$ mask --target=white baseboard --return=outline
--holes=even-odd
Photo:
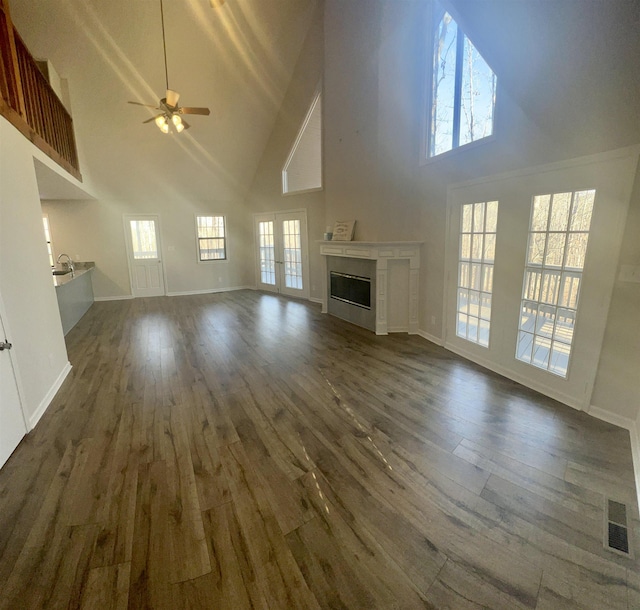
[[[619,415],[598,407],[591,405],[586,412],[596,418],[628,430],[630,435],[636,492],[638,499],[638,503],[640,507],[640,412],[636,420]],[[509,371],[502,371],[500,367],[476,357],[469,353],[447,345],[445,348],[488,369],[503,375],[527,387],[533,387],[523,379],[518,379]],[[537,387],[532,388],[575,408],[580,409],[577,405],[573,404],[563,396],[556,395],[557,393]],[[444,346],[444,342],[424,331],[418,330],[418,335],[440,346]]]
[[[445,343],[444,348],[466,359],[535,391],[539,392],[566,405],[578,410],[583,410],[583,405],[577,402],[575,398],[565,393],[554,389],[538,381],[533,380],[528,377],[517,373],[512,370],[495,363],[450,343]]]
[[[429,341],[439,346],[443,346],[444,345],[444,341],[443,340],[420,329],[419,328],[416,334]]]
[[[628,430],[630,435],[636,492],[639,506],[640,506],[640,414],[637,420],[630,419],[592,405],[588,409],[589,414],[599,419]]]
[[[29,417],[29,431],[33,430],[40,419],[47,409],[69,373],[72,369],[72,365],[67,361],[59,375],[43,399],[34,413]]]
[[[170,297],[179,296],[186,296],[195,295],[210,294],[235,291],[242,290],[253,289],[256,287],[250,286],[235,286],[233,287],[216,288],[208,289],[191,291],[169,292],[165,295]]]
[[[631,419],[592,405],[591,404],[587,411],[589,414],[601,420],[631,431],[635,426],[635,421]]]
[[[311,297],[309,297],[309,301],[314,303],[322,305],[323,304],[323,300],[319,298]]]
[[[124,295],[120,296],[100,297],[94,297],[94,301],[99,302],[106,301],[110,301],[129,300],[134,298],[133,295]]]

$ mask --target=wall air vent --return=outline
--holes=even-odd
[[[627,512],[625,504],[609,499],[605,499],[605,505],[604,544],[605,548],[628,557],[632,557],[629,532],[627,524]]]

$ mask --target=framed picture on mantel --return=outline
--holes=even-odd
[[[355,219],[350,221],[336,221],[335,225],[334,225],[332,241],[352,241],[354,232],[355,224]]]

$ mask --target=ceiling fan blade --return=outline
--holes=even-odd
[[[133,101],[128,101],[127,103],[141,106],[146,107],[157,109],[159,107],[156,105],[144,104],[139,102]]]
[[[180,95],[178,92],[168,89],[166,91],[166,104],[171,107],[175,107],[177,106]]]
[[[179,113],[184,114],[209,115],[210,113],[209,108],[191,107],[181,107],[178,111]]]
[[[184,120],[182,120],[182,125],[183,125],[185,130],[190,128],[191,125]]]
[[[156,120],[159,116],[160,117],[164,115],[160,114],[156,116],[146,120],[142,122],[144,124],[149,123]]]

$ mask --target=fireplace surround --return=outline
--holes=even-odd
[[[322,313],[329,313],[382,335],[392,332],[407,332],[415,335],[418,330],[418,289],[421,242],[342,242],[320,241],[320,250],[324,263]],[[340,277],[349,276],[368,279],[370,287],[370,300],[369,309],[359,304],[349,303],[353,298],[331,298],[332,272]]]

